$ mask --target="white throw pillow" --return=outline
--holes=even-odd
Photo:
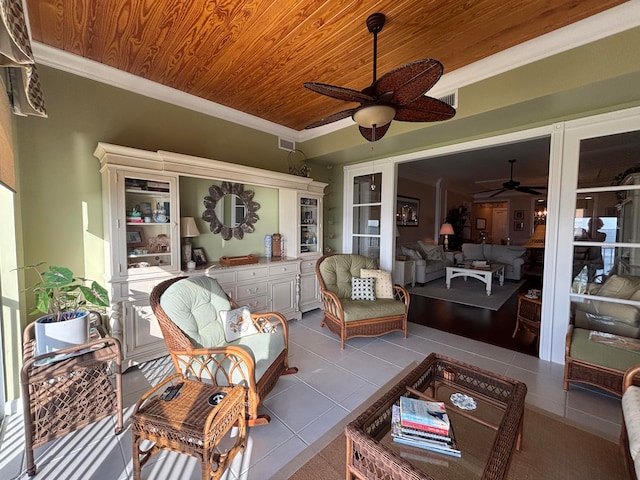
[[[228,343],[244,336],[259,333],[251,318],[249,307],[241,307],[233,310],[224,310],[219,312],[224,329],[225,338]]]
[[[425,259],[438,261],[439,260],[443,261],[447,259],[446,258],[443,247],[439,245],[427,244],[419,240],[418,244],[420,248],[424,254]]]
[[[623,417],[626,427],[628,436],[630,453],[632,458],[636,460],[640,451],[640,387],[634,386],[630,386],[625,392],[622,397],[622,405]]]
[[[401,246],[401,248],[402,254],[407,255],[410,259],[415,260],[421,260],[422,258],[420,254],[417,250],[405,246]]]
[[[365,300],[374,301],[376,300],[375,293],[375,278],[364,278],[352,277],[352,300]]]
[[[393,285],[391,272],[382,270],[370,269],[361,269],[360,274],[362,278],[375,278],[375,294],[376,298],[394,298],[393,291]]]

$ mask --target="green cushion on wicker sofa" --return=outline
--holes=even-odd
[[[589,337],[590,330],[578,328],[574,328],[571,344],[570,357],[590,363],[609,368],[623,372],[633,365],[640,363],[640,353],[619,348],[590,340]]]
[[[353,300],[344,298],[340,300],[344,313],[344,321],[347,322],[372,318],[401,315],[405,314],[405,303],[392,299],[377,298],[374,302],[363,300]]]

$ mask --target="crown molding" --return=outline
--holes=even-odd
[[[85,58],[33,41],[33,52],[37,63],[149,97],[266,133],[300,142],[320,137],[355,124],[351,118],[313,129],[298,131],[222,105],[186,93]],[[460,88],[525,65],[636,27],[640,26],[640,0],[630,0],[624,4],[495,54],[472,64],[443,75],[436,86],[428,92],[430,96],[439,97]]]

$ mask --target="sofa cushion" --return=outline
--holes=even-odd
[[[484,244],[477,244],[467,243],[462,245],[463,254],[465,260],[485,260],[484,249]]]
[[[432,245],[426,244],[419,240],[418,244],[425,260],[441,260],[445,262],[446,258],[443,247],[440,245]]]
[[[341,303],[344,313],[344,321],[348,322],[390,316],[405,315],[405,303],[392,299],[378,299],[374,302],[366,302],[359,300],[342,299]]]
[[[226,294],[215,279],[202,275],[180,280],[168,287],[161,297],[160,304],[163,309],[172,320],[197,348],[217,346],[224,344],[225,339],[223,326],[218,313],[223,310],[230,310],[231,306]]]
[[[590,330],[578,328],[573,329],[570,351],[570,357],[590,363],[606,367],[622,372],[626,371],[630,367],[636,364],[640,363],[640,353],[611,346],[605,344],[590,340],[589,337]]]
[[[437,261],[433,260],[435,261],[427,261],[425,267],[424,266],[425,273],[438,272],[436,271],[444,270],[448,264],[444,261],[438,260]]]
[[[633,276],[613,275],[606,280],[606,281],[598,291],[597,295],[623,299],[628,299],[640,289],[640,277]]]
[[[375,298],[394,298],[393,284],[391,272],[378,269],[361,269],[360,276],[362,278],[375,278]]]
[[[629,386],[622,397],[622,411],[629,442],[629,449],[631,456],[635,461],[638,459],[640,450],[640,387],[634,386]]]
[[[352,277],[352,291],[351,300],[361,300],[374,301],[376,300],[375,291],[375,278],[366,278]]]
[[[524,247],[508,246],[494,245],[492,251],[492,256],[491,260],[501,263],[508,264],[512,264],[514,260],[521,257],[525,254],[526,250]]]
[[[404,246],[404,244],[401,248],[402,254],[403,254],[409,257],[410,259],[415,260],[422,260],[423,258],[418,250],[410,247],[408,246]]]

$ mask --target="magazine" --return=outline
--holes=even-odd
[[[397,405],[392,405],[392,411],[391,434],[393,441],[401,444],[424,449],[449,455],[460,457],[461,453],[456,444],[453,435],[453,429],[449,429],[452,435],[445,437],[446,439],[427,438],[420,435],[415,435],[401,425],[401,407]]]
[[[404,427],[412,428],[442,435],[448,435],[450,423],[446,410],[444,402],[429,401],[407,397],[400,397],[400,411],[401,425]]]

